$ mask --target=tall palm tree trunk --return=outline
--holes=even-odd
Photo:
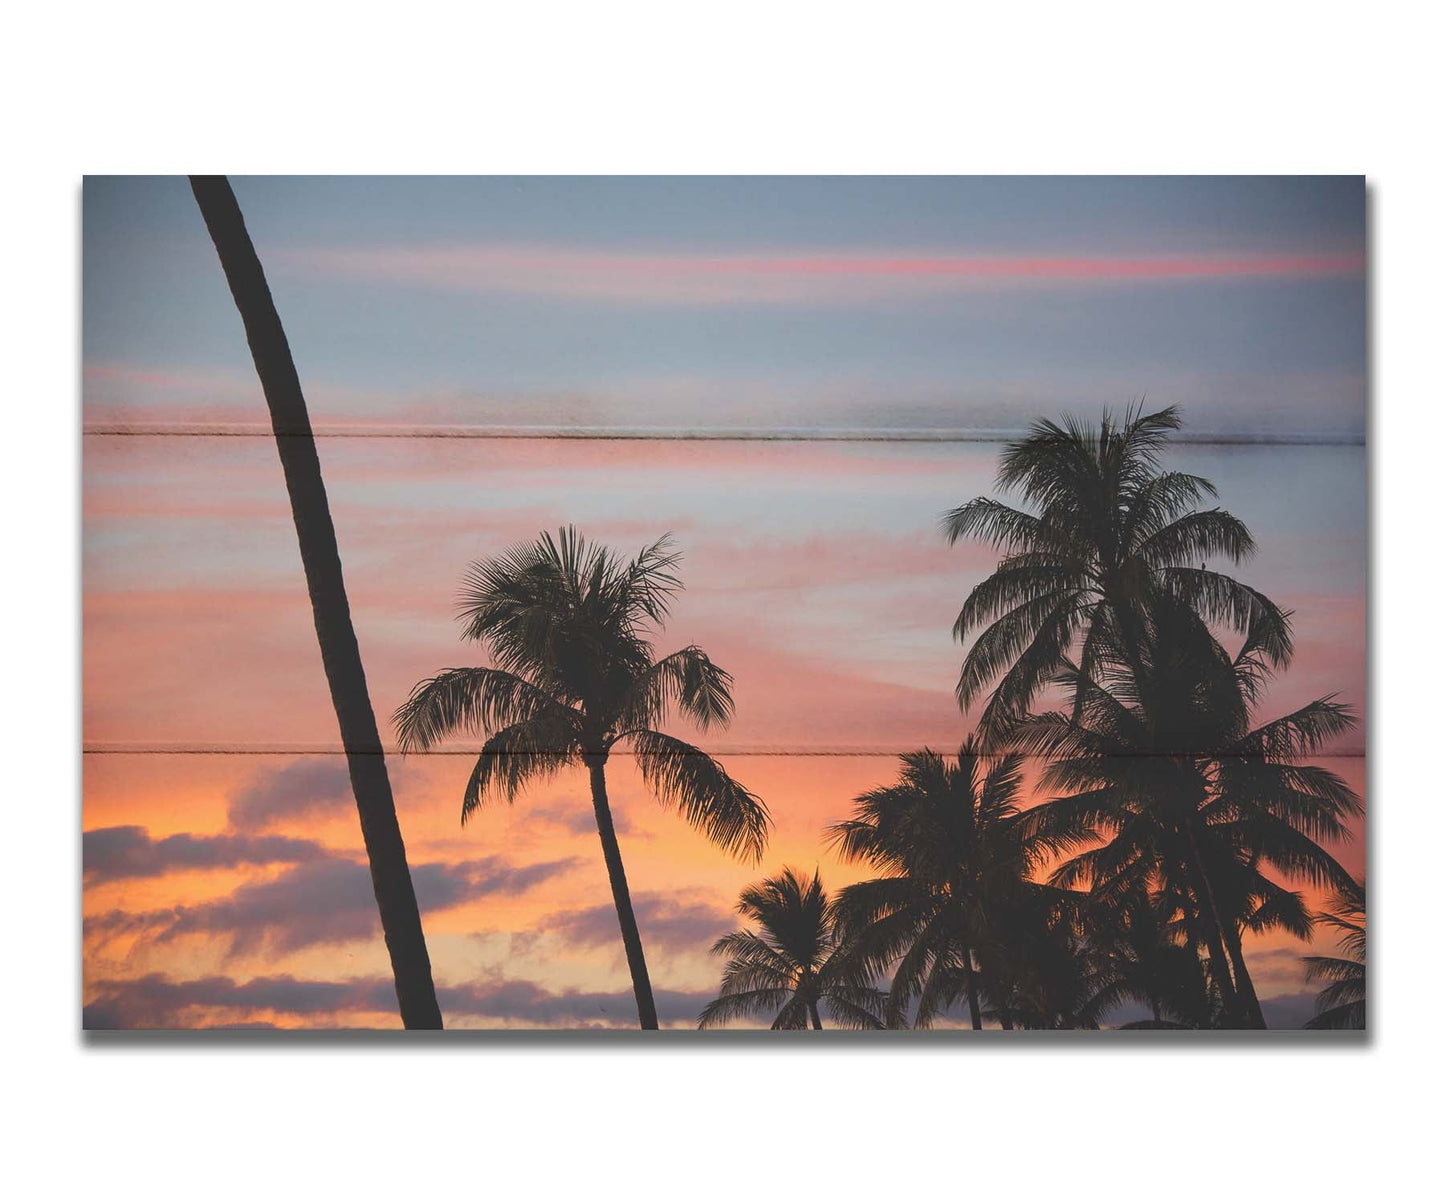
[[[1268,1027],[1244,957],[1241,934],[1237,925],[1229,924],[1225,932],[1226,943],[1232,964],[1235,983],[1243,1009],[1249,1022],[1261,1030]]]
[[[637,1003],[640,1027],[645,1030],[656,1030],[659,1026],[648,972],[622,860],[608,801],[604,769],[606,754],[587,756],[594,811]]]
[[[965,969],[966,990],[970,1013],[972,1029],[977,1030],[983,1029],[976,975],[971,948],[966,945],[963,949],[963,957]]]
[[[1241,1013],[1238,995],[1235,989],[1221,932],[1218,925],[1214,923],[1206,905],[1199,905],[1203,892],[1196,874],[1192,874],[1192,886],[1196,899],[1196,905],[1193,910],[1193,940],[1196,951],[1201,943],[1208,952],[1208,976],[1218,990],[1227,1023],[1234,1027],[1248,1027]]]
[[[1204,938],[1196,909],[1191,898],[1185,897],[1180,905],[1190,954],[1188,962],[1199,1015],[1200,1026],[1206,1028],[1211,1027],[1210,1018],[1211,1009],[1209,983],[1204,967],[1203,961],[1198,952],[1204,942]]]
[[[1187,868],[1200,908],[1198,917],[1202,924],[1205,943],[1210,955],[1211,972],[1219,988],[1226,1016],[1231,1023],[1239,1027],[1252,1027],[1252,1020],[1243,1013],[1225,949],[1224,929],[1214,893],[1201,857],[1192,824],[1186,821],[1185,826],[1190,852]]]
[[[1187,961],[1199,1012],[1201,1027],[1209,1027],[1208,1018],[1210,1011],[1209,985],[1198,950],[1205,943],[1197,907],[1188,890],[1180,890],[1177,902],[1181,915],[1191,957]],[[1180,884],[1188,883],[1189,877],[1182,862],[1178,862],[1171,867],[1171,873]]]
[[[823,1027],[818,1007],[816,1001],[810,1000],[808,1004],[808,1009],[813,1029],[821,1031]]]
[[[267,401],[287,487],[323,662],[346,756],[403,1024],[408,1028],[441,1029],[442,1022],[419,913],[394,804],[382,748],[349,609],[337,543],[305,401],[284,331],[233,191],[225,176],[192,176],[191,185],[243,322],[252,356]]]

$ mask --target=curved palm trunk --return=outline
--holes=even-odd
[[[1193,984],[1197,999],[1200,1027],[1211,1028],[1210,1019],[1211,1006],[1210,1002],[1209,981],[1205,971],[1203,960],[1197,952],[1205,942],[1197,911],[1191,899],[1185,899],[1181,906],[1191,957],[1188,962],[1192,969]]]
[[[1225,949],[1224,928],[1214,894],[1201,858],[1192,825],[1186,823],[1185,828],[1191,854],[1188,869],[1201,909],[1199,918],[1203,925],[1205,942],[1209,951],[1212,974],[1220,990],[1226,1016],[1236,1027],[1251,1027],[1252,1023],[1242,1010]]]
[[[1235,982],[1242,1007],[1248,1021],[1261,1030],[1268,1027],[1243,954],[1241,934],[1237,925],[1231,924],[1226,928],[1225,937],[1232,965]]]
[[[224,176],[193,176],[190,183],[239,311],[270,413],[288,492],[323,662],[347,760],[403,1024],[408,1028],[442,1028],[425,940],[394,804],[382,748],[349,609],[339,553],[308,413],[286,337],[233,191]]]
[[[640,1027],[645,1030],[656,1030],[659,1026],[647,968],[607,796],[604,767],[606,759],[605,755],[587,757],[594,811],[637,1003]]]
[[[1188,890],[1180,890],[1178,905],[1182,916],[1191,956],[1188,960],[1199,1009],[1200,1027],[1209,1027],[1208,1019],[1210,1008],[1209,989],[1202,962],[1198,955],[1198,951],[1204,940],[1197,910]],[[1189,877],[1182,864],[1172,868],[1181,883],[1187,882]]]
[[[808,1009],[811,1020],[812,1026],[814,1030],[822,1030],[823,1026],[817,1005],[815,1001],[810,1000],[808,1004]]]
[[[976,975],[971,948],[966,945],[963,949],[963,956],[965,967],[966,988],[972,1028],[977,1031],[983,1029]]]
[[[1201,908],[1194,912],[1194,926],[1196,934],[1196,950],[1201,940],[1209,954],[1209,977],[1218,989],[1227,1022],[1233,1027],[1248,1027],[1242,1017],[1238,995],[1235,989],[1222,937],[1219,929],[1206,910]]]

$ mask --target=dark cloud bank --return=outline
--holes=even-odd
[[[718,938],[734,928],[736,917],[730,912],[705,902],[675,898],[652,892],[641,892],[633,896],[633,905],[645,946],[673,952],[709,949]],[[585,948],[621,946],[616,907],[609,901],[592,907],[555,912],[546,917],[538,927],[541,932],[557,936],[570,946]]]
[[[244,865],[308,862],[328,857],[325,847],[314,841],[280,836],[256,836],[240,834],[200,835],[181,833],[154,841],[141,826],[127,825],[86,831],[83,835],[83,861],[85,882],[92,885],[123,879],[160,876],[178,870],[228,868]]]
[[[98,940],[140,933],[161,944],[193,933],[229,938],[231,955],[265,951],[278,955],[322,944],[379,937],[379,921],[367,866],[316,842],[267,832],[281,822],[354,806],[345,760],[305,758],[262,773],[230,797],[227,832],[208,835],[182,833],[154,840],[143,827],[131,825],[90,830],[83,834],[83,863],[86,886],[188,870],[264,866],[284,867],[274,880],[241,885],[224,899],[137,913],[119,909],[85,920],[85,935]],[[412,866],[413,883],[422,911],[440,911],[477,897],[517,895],[571,870],[579,861],[573,857],[519,868],[494,855],[456,864],[428,863]]]
[[[271,881],[244,884],[224,898],[203,903],[136,913],[115,910],[85,921],[85,936],[100,940],[144,931],[159,944],[192,934],[229,938],[231,956],[265,951],[282,954],[321,944],[367,939],[381,935],[369,870],[362,864],[322,851],[321,855],[291,867]],[[477,897],[516,895],[573,869],[577,860],[571,858],[515,868],[500,857],[488,857],[455,864],[427,863],[412,866],[413,884],[423,913],[440,911]]]

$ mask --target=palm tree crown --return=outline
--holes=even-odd
[[[646,784],[721,848],[755,861],[762,856],[771,820],[765,805],[700,749],[655,729],[674,707],[704,730],[728,725],[732,716],[731,676],[694,645],[655,660],[647,630],[662,626],[680,582],[673,571],[680,558],[665,536],[625,563],[605,547],[587,542],[570,527],[471,567],[461,595],[463,637],[484,644],[495,667],[450,668],[419,684],[394,716],[402,751],[424,750],[456,730],[488,735],[463,794],[463,821],[490,796],[512,801],[528,782],[591,757],[605,757],[619,742],[629,742]]]
[[[1057,679],[1078,697],[1077,715],[1054,711],[1034,718],[1013,731],[1019,749],[1049,758],[1041,786],[1059,796],[1029,812],[1024,826],[1060,847],[1084,848],[1052,874],[1056,886],[1090,885],[1097,902],[1117,908],[1141,889],[1180,911],[1192,947],[1209,948],[1208,971],[1230,1022],[1263,1024],[1239,943],[1242,931],[1280,927],[1307,937],[1311,922],[1299,896],[1268,877],[1268,869],[1318,884],[1339,885],[1349,877],[1317,841],[1350,839],[1348,821],[1360,813],[1359,800],[1338,776],[1320,767],[1297,763],[1354,723],[1350,709],[1326,697],[1256,727],[1250,714],[1270,675],[1266,617],[1252,623],[1239,652],[1231,658],[1187,605],[1166,597],[1156,600],[1139,644],[1126,654],[1112,638],[1103,641],[1093,674],[1068,664]]]
[[[1027,833],[1017,822],[1023,758],[1013,755],[986,762],[971,739],[952,760],[926,749],[904,755],[898,782],[859,795],[854,817],[830,828],[832,841],[845,859],[865,861],[886,876],[848,886],[839,895],[840,924],[851,954],[873,975],[894,967],[888,1006],[889,1027],[904,1025],[909,1002],[918,1000],[912,1023],[923,1028],[962,996],[967,998],[974,1028],[982,1027],[981,991],[985,989],[990,958],[1007,939],[1008,919],[1037,888],[1028,877],[1049,853],[1047,838]]]
[[[882,1028],[883,994],[863,981],[840,949],[834,926],[834,911],[816,870],[810,881],[788,867],[778,875],[747,887],[740,895],[738,911],[757,926],[729,933],[714,944],[712,954],[727,957],[719,995],[699,1015],[699,1029],[740,1018],[775,1012],[772,1029],[821,1029],[820,1004],[834,1022],[845,1028]]]
[[[978,727],[990,742],[1023,716],[1076,644],[1080,667],[1091,673],[1102,638],[1132,640],[1153,596],[1161,594],[1180,599],[1204,617],[1243,631],[1253,623],[1272,664],[1283,665],[1292,653],[1288,619],[1261,593],[1205,566],[1211,556],[1238,562],[1254,553],[1254,541],[1243,523],[1223,509],[1197,507],[1217,494],[1210,481],[1180,471],[1161,471],[1158,459],[1169,434],[1182,425],[1177,406],[1145,415],[1135,406],[1120,425],[1106,412],[1097,430],[1087,430],[1075,420],[1037,422],[1025,438],[1008,446],[996,481],[1001,491],[1017,490],[1037,514],[982,496],[946,513],[942,523],[949,542],[979,537],[1005,554],[994,572],[969,593],[953,627],[957,640],[979,631],[964,660],[956,690],[960,706],[966,708],[997,680]]]

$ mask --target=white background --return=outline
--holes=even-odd
[[[5,624],[1,1027],[7,1111],[0,1182],[12,1199],[517,1199],[742,1200],[819,1197],[1298,1200],[1427,1194],[1438,1126],[1441,787],[1439,783],[1441,380],[1440,41],[1423,5],[1034,3],[972,10],[961,4],[522,4],[188,3],[29,5],[6,18],[3,237]],[[1342,172],[1370,177],[1374,290],[1372,692],[1369,700],[1372,1034],[1368,1044],[1096,1039],[827,1044],[512,1044],[164,1043],[88,1046],[79,1033],[78,191],[83,172]]]

